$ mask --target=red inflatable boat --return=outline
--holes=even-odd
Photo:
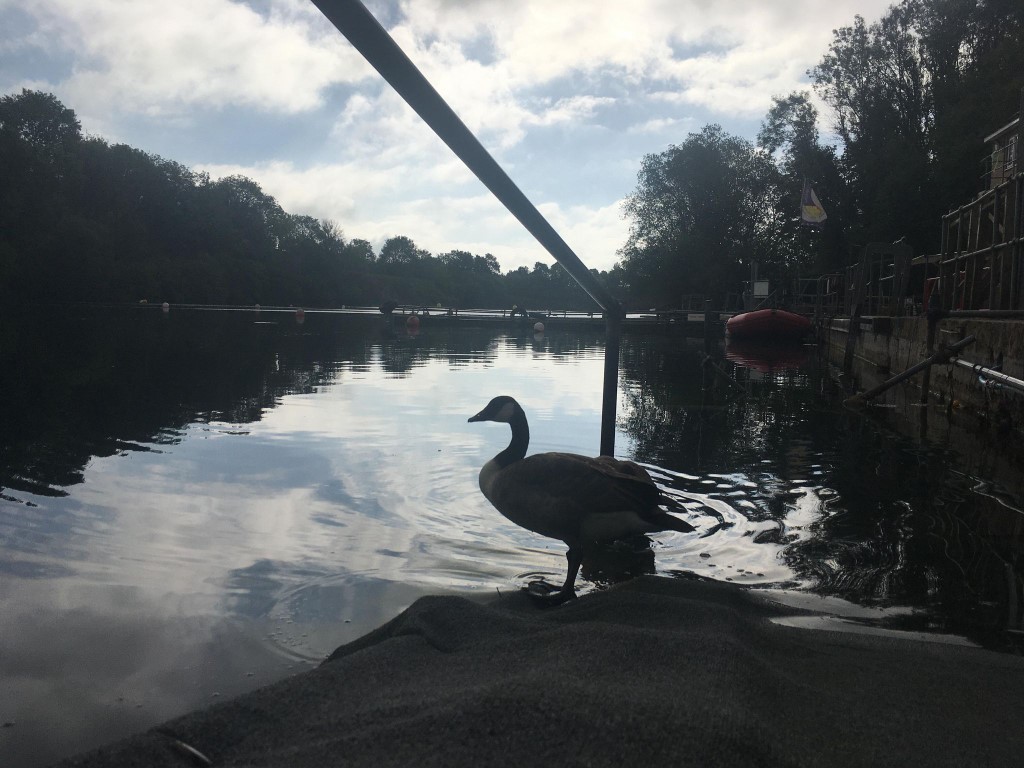
[[[769,340],[786,340],[799,339],[811,330],[811,321],[807,317],[780,309],[761,309],[733,316],[726,323],[727,334],[735,338],[753,338]]]

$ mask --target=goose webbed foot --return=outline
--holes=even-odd
[[[544,606],[557,606],[576,598],[577,596],[574,589],[565,590],[564,588],[558,588],[539,580],[531,582],[526,586],[525,590],[530,597],[538,604]]]
[[[582,563],[582,550],[570,548],[566,554],[568,566],[566,579],[561,588],[557,589],[542,581],[531,582],[527,587],[527,593],[538,602],[544,605],[551,606],[560,605],[577,597],[575,590],[575,581]]]

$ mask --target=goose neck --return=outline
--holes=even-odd
[[[521,409],[517,408],[509,422],[512,434],[511,441],[507,448],[497,455],[494,460],[503,468],[516,461],[520,460],[525,456],[529,443],[529,429],[525,414]]]

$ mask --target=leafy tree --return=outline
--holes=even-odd
[[[484,256],[475,255],[469,252],[460,250],[454,250],[439,254],[438,259],[447,269],[459,269],[486,275],[501,275],[500,265],[495,257],[489,253]]]
[[[983,135],[1013,117],[1024,85],[1024,6],[1017,0],[903,0],[872,25],[859,17],[838,31],[812,76],[815,90],[830,109],[838,144],[821,141],[817,113],[807,92],[774,98],[755,146],[712,125],[644,161],[625,209],[631,228],[618,265],[599,276],[631,306],[677,306],[682,293],[702,293],[714,298],[736,290],[754,260],[770,278],[839,267],[858,244],[907,236],[918,252],[937,248],[940,214],[977,191]],[[0,303],[88,298],[115,301],[155,300],[309,305],[373,304],[390,297],[406,303],[589,309],[594,304],[561,267],[540,263],[502,275],[495,256],[451,249],[435,257],[404,234],[387,239],[378,256],[367,240],[347,239],[338,223],[288,213],[253,180],[237,175],[214,181],[173,161],[83,136],[76,115],[50,94],[25,90],[0,99]],[[825,227],[815,232],[799,225],[799,197],[804,178],[812,179],[829,215]]]
[[[373,264],[376,260],[376,255],[370,242],[364,239],[353,239],[347,244],[347,249],[353,261],[366,265]]]
[[[73,168],[74,155],[81,142],[80,124],[73,110],[66,108],[51,94],[23,89],[20,95],[11,95],[0,98],[0,231],[9,233],[15,241],[45,233],[59,216],[64,204],[64,183]],[[8,269],[18,268],[13,257]]]
[[[794,269],[802,267],[821,272],[840,268],[846,265],[851,237],[856,237],[855,223],[856,213],[851,191],[842,162],[833,146],[821,144],[818,126],[818,114],[807,92],[795,92],[785,97],[775,97],[758,135],[758,145],[774,157],[783,178],[784,187],[782,203],[786,216],[781,220],[778,234],[780,250],[784,252],[784,262]],[[802,191],[805,180],[812,183],[829,216],[819,230],[804,225],[800,216]]]
[[[387,239],[381,249],[379,262],[383,265],[392,267],[398,265],[409,266],[429,256],[429,252],[416,246],[413,240],[407,236],[401,235]]]
[[[473,254],[469,252],[460,250],[453,250],[439,254],[437,258],[445,267],[449,268],[471,270],[473,265]]]
[[[869,25],[858,15],[853,25],[836,30],[828,53],[812,71],[817,90],[835,112],[835,127],[843,143],[845,159],[859,206],[862,210],[865,233],[868,240],[894,240],[904,235],[919,249],[935,246],[938,202],[934,197],[930,180],[928,137],[932,126],[931,98],[920,56],[919,39],[913,31],[914,5],[906,2],[892,8],[880,22]]]
[[[903,0],[872,25],[857,15],[853,25],[836,30],[828,52],[811,72],[817,91],[831,108],[866,240],[887,241],[906,235],[917,251],[932,252],[938,248],[940,215],[977,192],[983,135],[1016,112],[1024,76],[1019,64],[1024,58],[1024,7],[1016,0]]]
[[[626,199],[625,212],[631,220],[629,239],[620,252],[630,292],[643,306],[649,303],[676,306],[684,293],[700,293],[721,299],[727,292],[736,290],[752,259],[772,268],[781,262],[777,239],[773,237],[784,214],[780,208],[781,176],[768,155],[741,138],[726,134],[720,126],[712,125],[688,136],[685,142],[656,155],[647,155],[642,162],[636,190]]]
[[[81,140],[81,126],[74,111],[66,107],[52,94],[23,89],[19,96],[5,96],[0,99],[0,133],[10,134],[37,156],[51,163],[58,163],[71,152]]]
[[[229,234],[242,246],[264,254],[279,247],[281,235],[287,235],[287,216],[273,197],[265,194],[258,183],[243,176],[235,175],[222,178],[203,187],[205,194],[221,222],[228,222],[231,230]]]
[[[931,0],[920,5],[916,25],[921,41],[921,53],[929,78],[934,114],[931,143],[936,171],[933,175],[937,193],[947,209],[977,193],[979,176],[985,169],[979,161],[980,138],[1006,122],[1019,108],[1021,90],[1024,86],[1024,71],[1020,64],[1024,59],[1024,5],[1014,0],[990,0],[968,3],[956,0]]]
[[[492,274],[499,275],[501,274],[500,265],[496,257],[493,254],[487,253],[482,257],[476,256],[474,260],[481,260],[479,263],[481,269]]]

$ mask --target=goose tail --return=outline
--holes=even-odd
[[[687,522],[671,514],[662,512],[656,516],[653,521],[657,524],[662,526],[661,530],[672,530],[684,533],[695,532],[696,528]]]

